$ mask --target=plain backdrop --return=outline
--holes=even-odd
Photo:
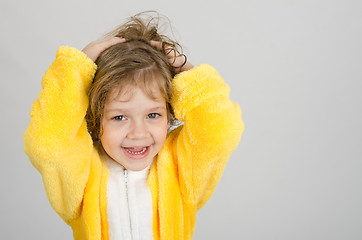
[[[46,197],[40,174],[33,168],[23,150],[22,136],[29,121],[29,111],[39,92],[42,75],[54,59],[57,48],[61,45],[69,45],[81,49],[90,42],[101,37],[131,15],[144,10],[156,10],[169,17],[173,25],[176,38],[184,45],[186,54],[193,64],[209,63],[217,69],[231,88],[231,99],[241,105],[246,128],[241,143],[230,159],[220,183],[214,195],[205,207],[199,211],[194,239],[299,240],[362,240],[362,96],[362,0],[284,0],[198,1],[194,0],[174,1],[69,0],[55,1],[45,0],[21,1],[1,0],[0,4],[1,136],[0,182],[1,186],[0,209],[0,239],[73,239],[71,230],[52,209]]]

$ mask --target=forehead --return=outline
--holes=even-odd
[[[108,100],[111,100],[111,98],[118,97],[131,98],[134,93],[134,89],[140,89],[147,95],[151,98],[155,100],[159,98],[168,99],[167,95],[168,96],[167,92],[169,91],[168,80],[163,77],[157,69],[151,69],[146,68],[135,72],[131,72],[123,78],[118,80],[118,85],[114,89],[110,91],[107,97]]]
[[[160,94],[160,90],[157,94],[156,87],[154,94],[158,98],[152,98],[144,92],[144,90],[140,88],[134,88],[127,91],[126,90],[119,92],[115,92],[106,103],[105,106],[104,111],[106,115],[111,114],[120,114],[120,113],[129,115],[138,114],[143,114],[144,112],[155,111],[160,111],[167,110],[166,102],[164,98]]]
[[[132,86],[128,85],[128,86],[121,87],[114,89],[110,92],[108,97],[106,103],[109,103],[114,101],[119,102],[128,102],[130,101],[137,95],[138,98],[142,97],[157,102],[163,102],[166,100],[163,93],[162,94],[161,90],[156,83],[153,83],[146,87],[148,88],[137,86],[138,85]]]
[[[125,86],[120,86],[110,91],[109,95],[108,100],[113,101],[115,98],[120,99],[124,99],[124,101],[127,101],[132,98],[135,93],[139,90],[148,97],[154,100],[160,99],[164,99],[163,93],[158,85],[155,81],[153,81],[146,84],[129,84]]]

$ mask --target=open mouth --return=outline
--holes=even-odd
[[[149,152],[150,147],[148,146],[146,147],[122,147],[123,150],[126,155],[132,158],[142,158],[146,156]]]
[[[144,148],[125,148],[125,149],[128,153],[138,155],[144,153],[147,149],[147,147],[142,147]]]

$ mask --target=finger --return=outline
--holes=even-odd
[[[176,58],[180,55],[178,51],[177,51],[175,47],[162,41],[163,42],[158,41],[150,40],[150,44],[157,49],[164,52],[166,56],[170,59],[173,59],[173,62],[170,63],[173,64]]]
[[[115,37],[111,37],[113,38],[108,38],[100,40],[100,42],[98,42],[99,45],[101,49],[105,50],[114,45],[125,42],[126,40],[125,38]]]
[[[165,43],[167,42],[162,41],[158,41],[150,40],[150,42],[151,46],[152,46],[158,49],[159,50],[160,50],[164,51],[166,55],[167,55],[173,51],[176,51],[175,47],[170,44]]]
[[[96,61],[96,60],[98,57],[103,51],[116,44],[121,43],[126,41],[126,39],[117,37],[111,37],[113,38],[108,38],[95,41],[89,44],[82,50],[91,60]]]
[[[152,46],[160,50],[163,50],[163,46],[162,45],[163,43],[159,41],[150,40],[150,42],[151,46]]]

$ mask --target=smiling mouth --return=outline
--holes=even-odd
[[[143,147],[122,147],[123,151],[124,151],[125,155],[132,159],[142,159],[146,157],[150,152],[150,146],[145,146],[147,147],[141,146]]]
[[[138,155],[145,153],[147,151],[148,147],[140,147],[142,148],[138,147],[139,148],[135,147],[137,148],[124,148],[127,152],[131,154]]]

